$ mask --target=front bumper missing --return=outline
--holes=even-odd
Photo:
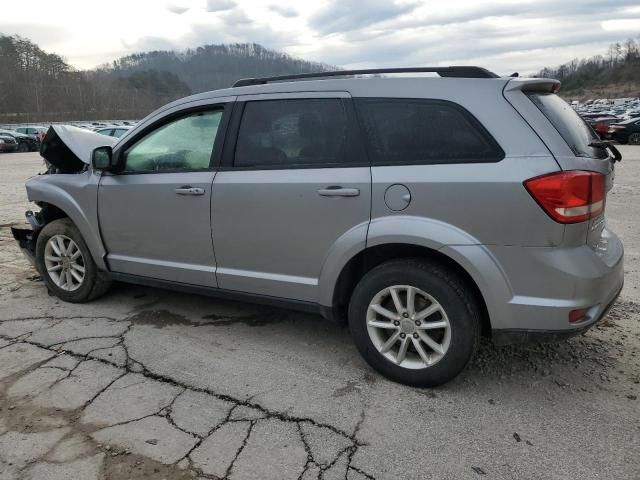
[[[23,253],[34,267],[36,266],[35,261],[35,253],[37,236],[43,225],[37,217],[32,211],[27,211],[25,215],[31,227],[32,228],[21,228],[11,227],[11,232]]]

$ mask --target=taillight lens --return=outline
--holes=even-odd
[[[606,190],[604,175],[596,172],[584,171],[564,171],[533,178],[524,182],[524,186],[527,190],[548,215],[556,221],[563,224],[583,222],[595,217],[604,211],[605,196]]]

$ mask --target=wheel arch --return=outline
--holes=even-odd
[[[362,250],[352,257],[343,267],[333,289],[331,303],[330,312],[326,312],[335,320],[341,323],[346,322],[346,313],[351,294],[359,281],[370,270],[387,261],[405,258],[418,258],[441,265],[458,275],[471,291],[476,301],[481,314],[482,328],[482,335],[490,336],[491,329],[490,317],[484,295],[475,280],[460,263],[441,251],[421,245],[408,243],[391,243],[372,246]]]
[[[106,253],[99,232],[97,220],[95,192],[92,199],[85,190],[78,193],[88,196],[88,209],[83,209],[76,198],[65,189],[44,181],[28,181],[27,185],[28,199],[41,207],[41,220],[44,225],[60,218],[69,218],[80,232],[98,269],[105,271],[107,267],[104,259]]]

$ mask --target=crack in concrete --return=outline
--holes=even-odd
[[[250,436],[257,421],[258,420],[251,420],[247,433],[242,443],[226,471],[223,479],[228,479],[232,471],[235,464],[242,452],[245,448],[249,440]]]
[[[350,464],[359,447],[365,445],[356,438],[364,417],[364,409],[354,431],[350,434],[332,425],[316,421],[312,418],[299,417],[280,412],[272,411],[248,399],[237,399],[225,394],[216,393],[207,388],[203,388],[177,381],[169,377],[153,372],[142,363],[131,356],[125,337],[133,327],[133,323],[129,322],[126,329],[119,335],[81,337],[51,345],[41,343],[28,339],[32,334],[44,328],[38,328],[14,338],[0,334],[0,338],[12,341],[11,344],[23,343],[59,353],[61,351],[55,347],[74,341],[110,338],[119,339],[112,347],[99,347],[83,354],[65,350],[66,354],[80,360],[73,369],[69,370],[66,376],[56,381],[55,384],[71,376],[73,371],[86,361],[90,360],[118,368],[124,371],[101,389],[77,410],[82,412],[107,390],[113,388],[113,384],[129,373],[137,373],[148,379],[176,386],[182,389],[173,399],[170,404],[149,415],[108,426],[118,426],[132,423],[154,416],[165,418],[172,427],[197,439],[196,444],[174,464],[186,459],[189,463],[189,469],[204,478],[216,478],[201,471],[193,465],[191,454],[211,435],[226,423],[245,420],[232,420],[231,416],[236,407],[243,406],[255,409],[264,414],[266,418],[250,420],[250,426],[241,446],[236,453],[223,479],[228,478],[237,460],[244,449],[257,422],[270,419],[296,423],[302,443],[307,454],[307,460],[299,477],[300,479],[308,469],[314,466],[320,469],[320,476],[337,463],[344,454],[348,454],[348,466],[346,471],[352,470],[371,479],[375,478]],[[172,418],[172,407],[180,396],[187,390],[204,393],[220,400],[226,401],[232,404],[224,420],[214,427],[205,435],[199,435],[179,427]],[[351,441],[351,445],[341,450],[329,464],[321,465],[316,462],[308,442],[300,426],[302,422],[321,428],[325,428]],[[117,347],[122,345],[126,360],[124,365],[90,355],[95,351]],[[51,319],[51,317],[38,317],[29,319]],[[68,318],[86,319],[86,316]],[[65,319],[58,319],[57,325]],[[120,323],[124,320],[114,320]],[[50,328],[56,325],[50,325],[46,328]]]

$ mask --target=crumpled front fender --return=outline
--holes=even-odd
[[[27,194],[30,201],[40,204],[45,203],[56,207],[69,217],[80,232],[99,270],[108,270],[104,259],[106,252],[100,234],[97,213],[97,202],[98,176],[90,171],[81,173],[65,174],[39,175],[28,180],[26,184]]]

